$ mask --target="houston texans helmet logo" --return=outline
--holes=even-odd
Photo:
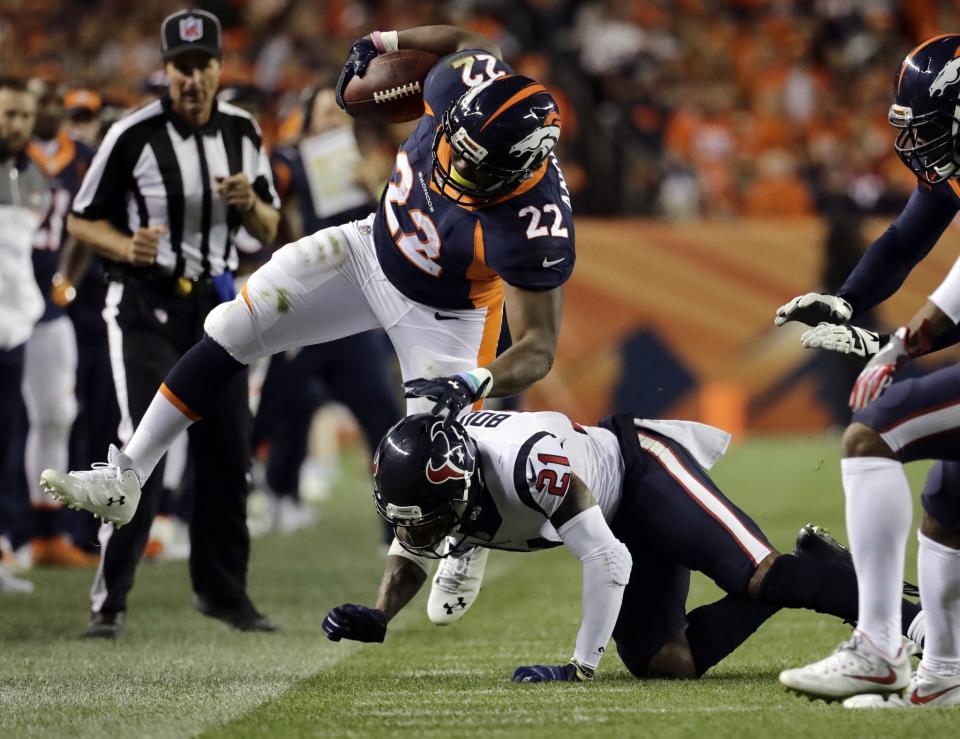
[[[471,450],[462,436],[463,432],[453,424],[445,429],[441,420],[437,420],[430,430],[430,436],[433,443],[433,451],[425,469],[427,480],[434,484],[442,484],[449,480],[469,480],[475,466],[475,461]]]

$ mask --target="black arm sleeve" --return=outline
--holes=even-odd
[[[919,185],[894,223],[871,245],[842,286],[838,294],[852,305],[854,318],[884,301],[897,291],[911,271],[932,249],[957,212],[956,204],[938,188],[930,189]]]

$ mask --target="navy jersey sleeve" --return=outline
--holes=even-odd
[[[424,98],[426,113],[439,119],[449,106],[469,89],[490,79],[514,73],[511,67],[488,51],[477,49],[459,51],[441,58],[428,74],[424,83]]]
[[[558,287],[569,279],[575,264],[575,235],[570,198],[556,157],[551,155],[546,164],[546,170],[540,182],[532,189],[509,199],[480,216],[484,235],[486,264],[509,284],[520,289],[543,291]]]
[[[893,224],[869,248],[841,288],[838,294],[849,302],[853,308],[854,317],[881,303],[897,291],[911,271],[931,250],[956,214],[958,208],[953,199],[944,189],[947,185],[930,188],[919,185]]]

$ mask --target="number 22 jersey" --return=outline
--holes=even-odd
[[[484,207],[454,203],[442,194],[431,178],[434,140],[444,112],[471,88],[492,78],[514,73],[509,66],[483,50],[466,50],[441,58],[424,81],[425,112],[413,134],[398,149],[395,170],[379,203],[373,231],[378,260],[388,280],[412,301],[443,309],[499,309],[503,301],[503,282],[523,290],[546,291],[562,285],[569,277],[576,261],[571,199],[558,162],[553,154],[517,189]],[[447,166],[452,153],[446,141],[441,141],[437,154]]]

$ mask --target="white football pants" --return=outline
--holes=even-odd
[[[503,297],[484,308],[438,311],[446,318],[437,320],[437,309],[410,300],[388,281],[377,261],[373,238],[373,214],[367,219],[325,229],[279,248],[268,263],[253,273],[237,298],[212,310],[205,321],[205,331],[237,360],[247,365],[254,360],[296,347],[330,341],[378,327],[385,329],[397,353],[403,379],[444,376],[474,369],[494,360],[502,321]],[[434,403],[425,399],[407,400],[407,413],[428,412]]]

